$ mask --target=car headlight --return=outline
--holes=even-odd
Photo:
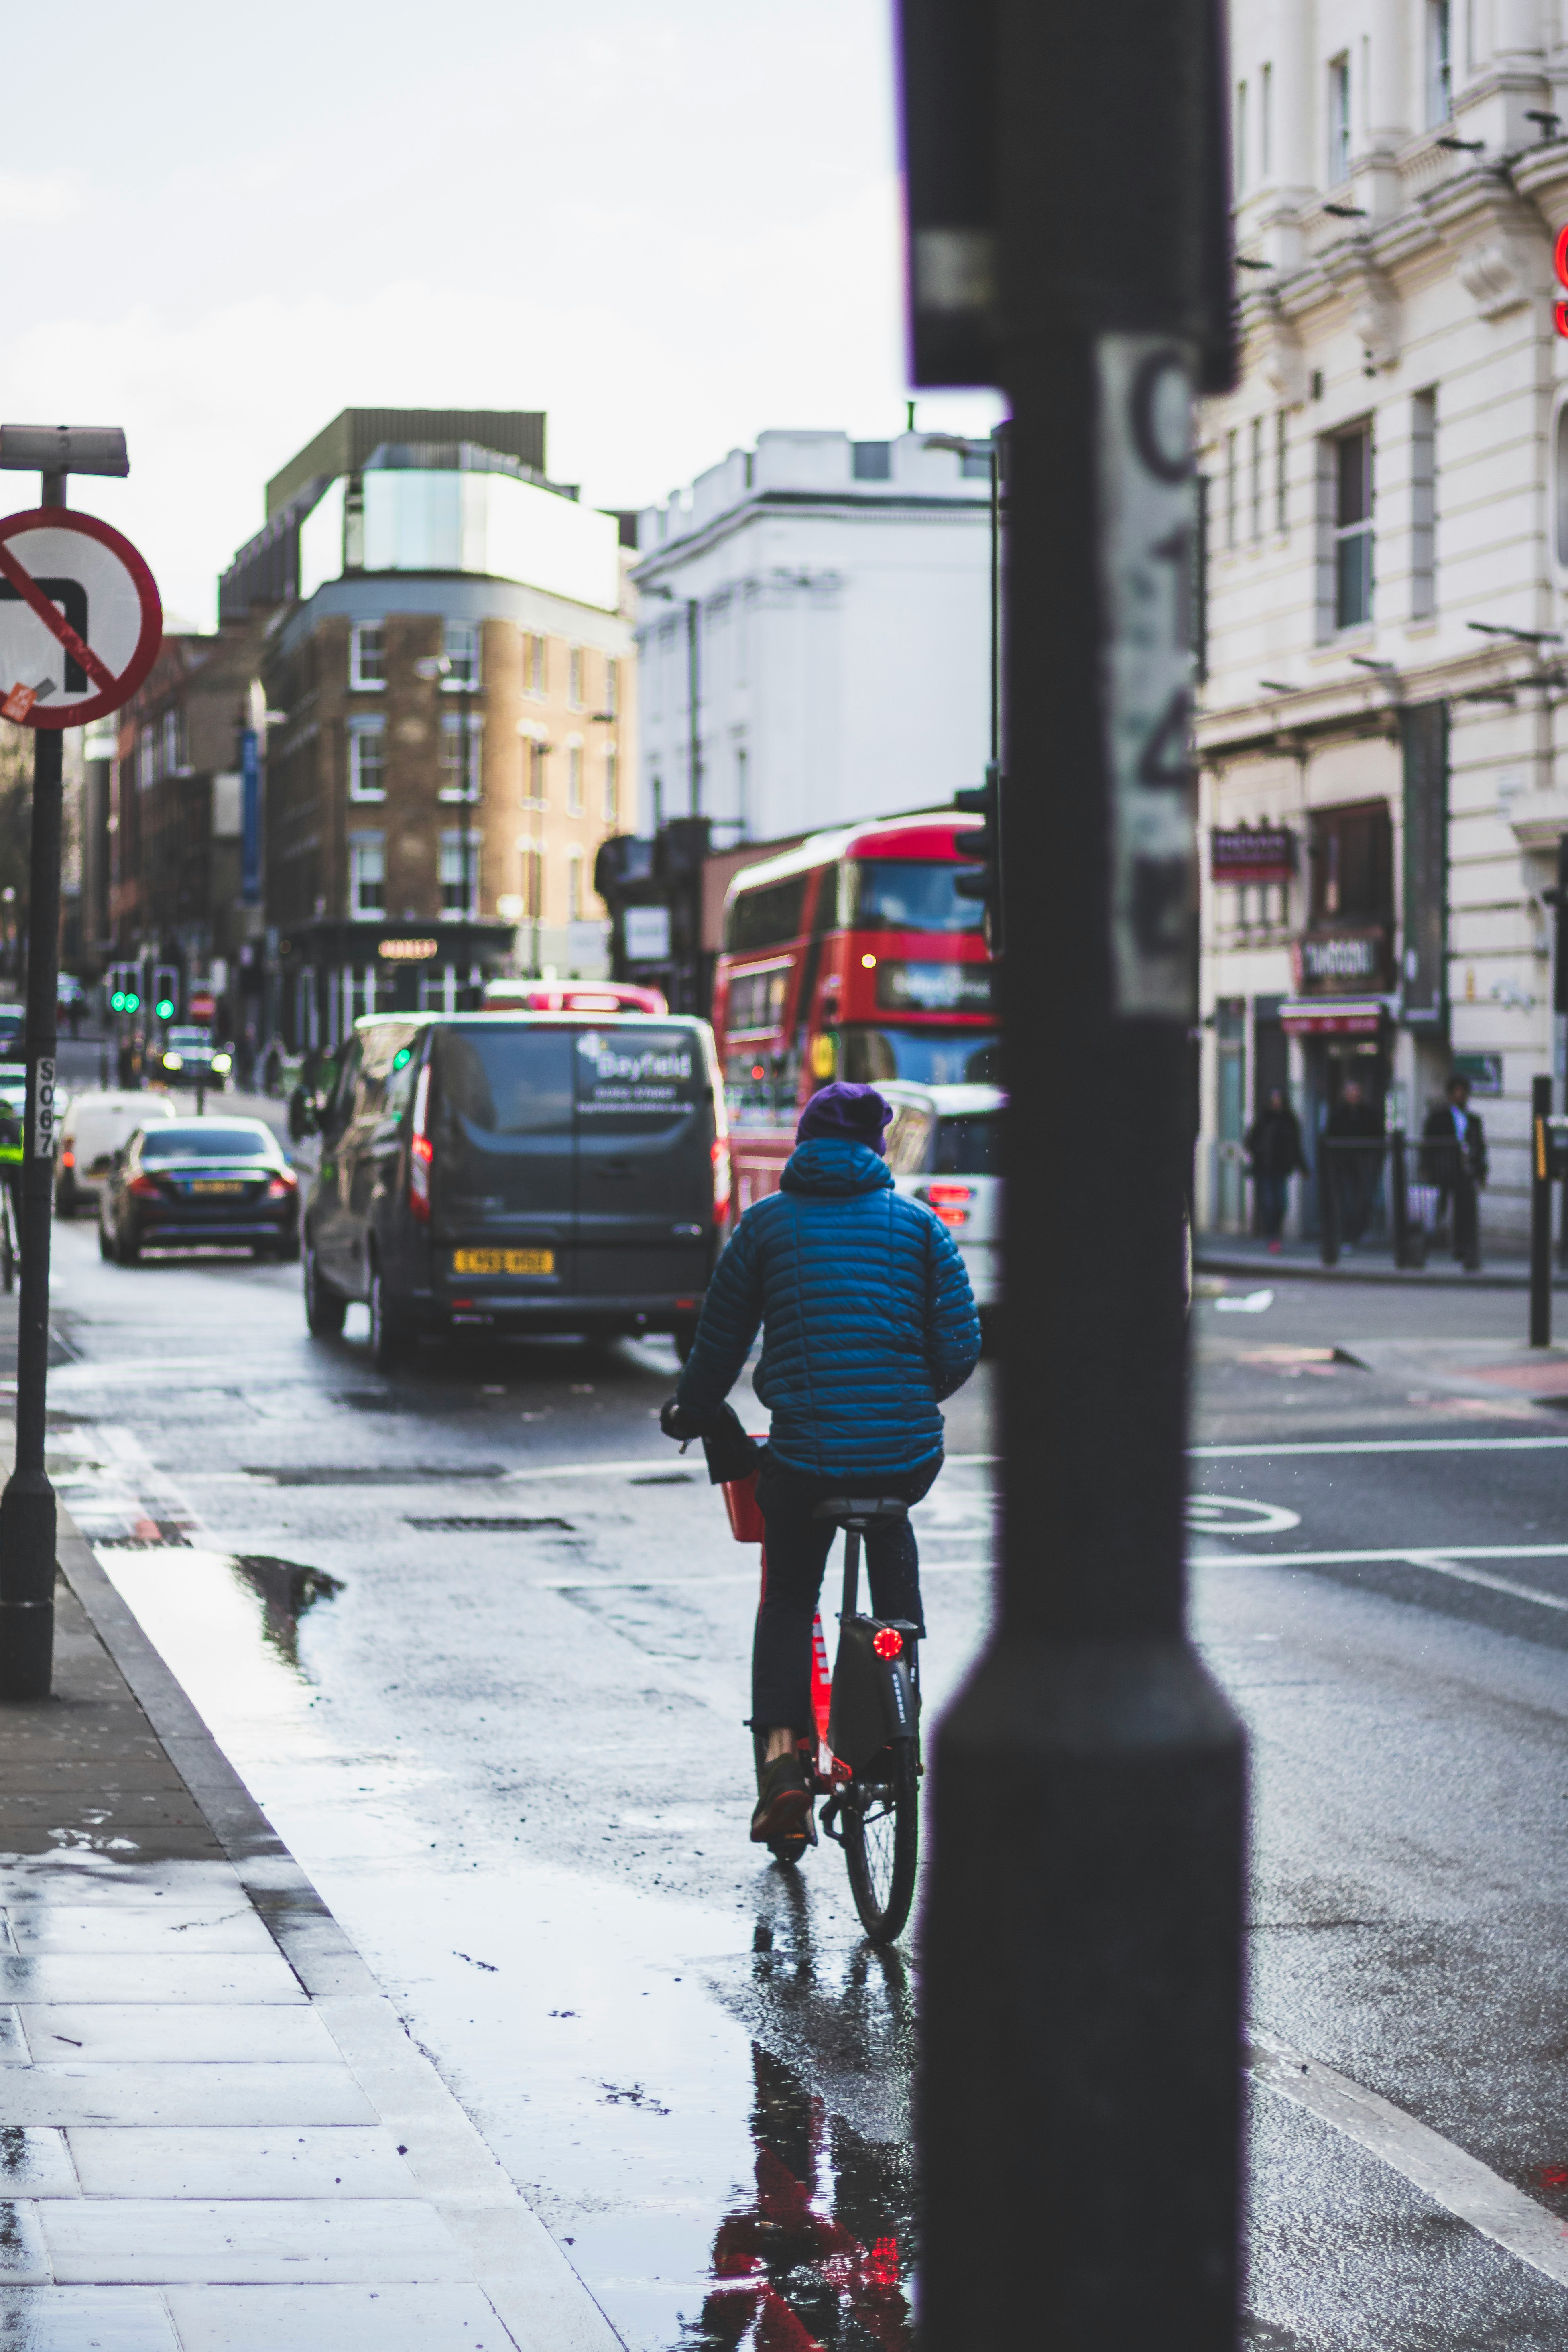
[[[163,1066],[168,1069],[177,1069],[184,1067],[184,1058],[178,1052],[166,1052],[163,1056]]]
[[[216,1054],[212,1056],[210,1066],[215,1073],[226,1074],[232,1066],[232,1057],[226,1054]]]

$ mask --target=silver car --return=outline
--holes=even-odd
[[[921,1202],[949,1228],[963,1257],[977,1306],[986,1317],[997,1303],[1001,1211],[1001,1116],[1007,1099],[1001,1089],[992,1085],[960,1085],[923,1087],[903,1083],[879,1081],[878,1089],[894,1108],[887,1142],[888,1162],[898,1190]]]

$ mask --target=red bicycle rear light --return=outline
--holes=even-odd
[[[900,1655],[904,1648],[903,1635],[893,1627],[881,1627],[873,1636],[873,1648],[877,1655],[885,1660],[890,1660]]]

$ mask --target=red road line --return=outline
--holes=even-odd
[[[115,676],[70,625],[13,555],[8,546],[0,541],[0,572],[69,654],[101,688],[111,691],[119,683]]]

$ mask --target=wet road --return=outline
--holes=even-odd
[[[636,2352],[739,2345],[765,2320],[840,2352],[909,2342],[910,1966],[859,1938],[838,1855],[825,1848],[794,1878],[749,1847],[745,1664],[757,1555],[731,1542],[718,1497],[656,1430],[676,1366],[663,1343],[429,1351],[394,1381],[369,1367],[357,1310],[342,1342],[306,1339],[294,1270],[216,1263],[105,1267],[87,1223],[58,1227],[58,1327],[74,1359],[52,1375],[57,1477],[71,1507],[258,1798]],[[1568,2219],[1568,2121],[1563,2087],[1564,1693],[1568,1417],[1546,1402],[1568,1365],[1520,1366],[1521,1299],[1280,1286],[1259,1314],[1199,1300],[1194,1618],[1208,1655],[1252,1724],[1257,1810],[1252,2013],[1258,2027],[1364,2086]],[[1568,2289],[1478,2233],[1390,2162],[1273,2088],[1255,2095],[1251,2342],[1282,2347],[1558,2346],[1568,2336]],[[950,1469],[918,1517],[928,1578],[927,1699],[941,1704],[984,1635],[988,1604],[987,1367],[949,1411]]]

